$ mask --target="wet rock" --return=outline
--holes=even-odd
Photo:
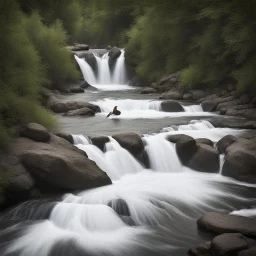
[[[180,103],[176,101],[171,100],[167,100],[162,102],[161,103],[161,110],[167,112],[184,112],[184,109]]]
[[[113,59],[117,59],[121,54],[121,50],[119,48],[115,47],[113,47],[109,52],[108,54],[110,59],[113,60]]]
[[[196,143],[199,144],[204,144],[208,145],[212,147],[214,146],[214,144],[210,139],[204,138],[198,138],[197,140],[196,138]]]
[[[212,112],[216,111],[217,106],[218,104],[214,102],[210,101],[203,101],[201,104],[203,111],[208,112]]]
[[[193,94],[191,93],[185,93],[183,96],[183,100],[189,100],[187,101],[193,100]]]
[[[235,99],[236,100],[222,102],[218,104],[216,110],[219,111],[224,108],[227,109],[228,109],[239,104],[239,100]]]
[[[221,153],[219,154],[223,154],[225,153],[227,148],[235,142],[237,141],[237,138],[235,136],[231,135],[227,135],[225,136],[221,139],[218,141],[216,145],[218,150]]]
[[[231,215],[223,213],[210,212],[205,214],[200,218],[198,219],[197,224],[200,229],[208,232],[212,232],[216,234],[232,233],[236,233],[238,232],[243,234],[244,235],[252,236],[256,236],[256,220],[254,219],[249,218],[240,216]]]
[[[188,256],[212,256],[211,251],[211,242],[205,242],[207,243],[200,244],[195,248],[189,250],[188,252]]]
[[[204,95],[206,95],[204,91],[200,90],[193,90],[195,91],[190,91],[193,95],[193,100],[198,100],[204,97],[206,96]]]
[[[85,153],[69,143],[65,140],[54,135],[51,135],[51,140],[47,143],[35,142],[26,138],[21,138],[15,139],[11,145],[11,150],[12,154],[18,157],[29,172],[39,180],[58,188],[71,189],[75,189],[79,190],[111,184],[110,178],[92,161],[87,158]]]
[[[105,145],[108,141],[109,143],[109,137],[105,136],[99,136],[97,137],[93,137],[91,138],[92,144],[96,146],[103,151],[104,151],[105,147]]]
[[[255,119],[256,117],[256,108],[242,109],[237,109],[237,108],[235,105],[233,109],[232,107],[228,109],[227,110],[225,114],[227,115],[234,116],[243,116],[249,118]]]
[[[172,91],[169,91],[163,94],[158,98],[163,99],[168,99],[177,100],[181,100],[183,98],[181,94],[182,93],[177,92],[170,90]]]
[[[72,135],[68,133],[62,132],[55,132],[54,134],[57,136],[62,138],[66,140],[72,144],[74,144],[74,140]]]
[[[79,86],[80,88],[85,89],[89,88],[91,86],[87,81],[83,81]]]
[[[82,88],[78,87],[72,87],[74,88],[70,88],[70,93],[84,93],[84,90]]]
[[[83,44],[75,43],[74,45],[70,47],[71,52],[72,51],[76,51],[89,50],[89,45],[85,44]]]
[[[141,94],[146,94],[157,93],[157,90],[155,88],[147,87],[145,89],[144,87],[141,91]]]
[[[169,142],[176,143],[185,141],[189,141],[192,140],[193,142],[194,138],[193,137],[183,134],[177,134],[173,135],[166,136],[168,137],[166,138]]]
[[[43,126],[39,124],[35,123],[30,123],[26,125],[25,125],[20,128],[20,135],[21,137],[25,137],[31,139],[35,141],[41,142],[45,142],[49,140],[50,138],[50,134],[47,129]]]
[[[75,110],[71,110],[64,114],[64,116],[85,116],[89,117],[90,116],[94,116],[95,114],[95,112],[89,108],[85,107],[80,109]]]
[[[120,198],[116,199],[114,199],[108,202],[108,206],[112,208],[116,213],[122,216],[131,216],[131,214],[128,206],[125,200],[124,200]]]
[[[218,236],[214,238],[211,244],[211,250],[213,254],[213,255],[220,256],[224,256],[237,255],[239,251],[242,251],[251,247],[256,246],[256,241],[245,236],[239,233],[226,233],[228,234],[223,234]]]
[[[225,161],[222,170],[222,175],[227,176],[234,178],[238,180],[243,181],[250,183],[256,183],[256,171],[255,173],[256,167],[256,137],[251,139],[240,139],[229,146],[226,150]]]

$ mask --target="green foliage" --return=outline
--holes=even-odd
[[[202,74],[198,68],[193,66],[190,66],[182,71],[181,76],[181,84],[180,84],[182,87],[191,88],[198,86],[201,82],[202,84]]]

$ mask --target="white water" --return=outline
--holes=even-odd
[[[99,90],[107,91],[124,90],[131,90],[135,88],[128,85],[126,74],[125,59],[124,55],[125,51],[121,49],[121,54],[116,61],[114,69],[113,74],[111,74],[109,63],[109,59],[108,52],[101,57],[100,57],[95,54],[94,55],[96,59],[98,68],[98,73],[97,77],[89,64],[82,58],[80,58],[75,55],[75,58],[78,63],[83,74],[84,79],[91,85]]]
[[[147,100],[117,99],[106,98],[98,101],[90,102],[97,105],[101,108],[101,113],[96,114],[100,116],[105,116],[112,111],[115,106],[118,106],[118,108],[121,112],[121,116],[111,116],[110,119],[125,119],[152,118],[164,118],[169,117],[192,116],[211,116],[216,114],[205,112],[204,113],[200,105],[182,106],[186,112],[166,112],[162,111],[161,105],[162,101],[156,100]]]

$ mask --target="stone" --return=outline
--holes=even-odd
[[[84,93],[84,90],[82,88],[78,87],[73,87],[71,88],[70,89],[70,93]]]
[[[197,144],[204,144],[208,145],[212,147],[214,146],[214,144],[210,139],[204,138],[197,138],[199,139],[195,139]]]
[[[208,112],[212,112],[216,111],[217,106],[218,104],[214,102],[210,101],[206,101],[208,100],[204,101],[201,103],[201,104],[203,111]]]
[[[216,146],[218,150],[221,153],[219,154],[223,154],[225,153],[227,148],[235,142],[237,141],[237,138],[235,136],[231,135],[227,135],[225,136],[217,142]]]
[[[169,91],[163,94],[158,98],[163,99],[167,99],[178,100],[182,100],[183,97],[182,97],[181,93],[177,92],[170,90],[172,91]]]
[[[57,136],[62,138],[66,140],[72,144],[74,144],[74,140],[72,135],[68,133],[62,132],[55,132],[54,134]]]
[[[83,81],[79,86],[80,88],[85,89],[89,88],[91,86],[87,81]]]
[[[113,47],[109,52],[108,54],[110,59],[113,60],[113,59],[117,59],[121,54],[121,50],[119,48],[115,47]]]
[[[251,100],[251,96],[248,94],[244,94],[240,96],[240,100],[241,104],[246,104],[250,102]]]
[[[212,256],[211,251],[211,242],[209,241],[201,244],[200,244],[195,248],[189,250],[188,253],[189,256]]]
[[[65,140],[52,134],[51,139],[48,143],[35,142],[26,138],[21,138],[15,139],[11,145],[11,150],[12,154],[18,157],[29,172],[39,180],[58,188],[81,190],[111,184],[111,181],[107,174],[100,169],[95,163],[86,157],[86,154]]]
[[[95,112],[89,108],[85,107],[80,109],[75,110],[71,110],[65,113],[64,116],[88,116],[86,117],[94,116],[95,114]]]
[[[224,108],[227,109],[228,109],[239,104],[239,100],[235,99],[237,100],[228,101],[224,102],[218,104],[216,110],[219,111]]]
[[[145,89],[144,87],[141,91],[141,94],[146,94],[157,93],[157,90],[155,88],[147,87]]]
[[[195,91],[190,91],[193,95],[193,100],[198,100],[204,97],[206,96],[204,95],[206,95],[204,91],[200,90],[193,90]]]
[[[238,232],[248,236],[256,236],[256,219],[233,215],[231,215],[224,213],[209,212],[200,217],[197,222],[198,228],[204,231],[211,232],[217,234],[232,233],[236,233]]]
[[[109,137],[105,136],[100,136],[96,137],[92,137],[91,140],[93,145],[97,146],[100,150],[104,151],[105,147],[105,144],[109,142]]]
[[[35,123],[30,123],[26,125],[23,125],[20,129],[20,135],[21,137],[25,137],[31,139],[35,141],[41,142],[45,142],[49,140],[50,138],[50,134],[47,129],[43,126],[39,124]]]
[[[193,100],[193,94],[191,93],[185,93],[183,96],[183,100],[187,100],[188,101]]]
[[[176,101],[170,100],[166,100],[162,102],[161,103],[161,110],[167,112],[184,112],[184,109],[180,103]]]
[[[89,45],[85,44],[83,44],[75,43],[74,45],[70,47],[71,52],[72,51],[76,51],[89,50]]]
[[[176,143],[185,141],[194,140],[194,138],[190,136],[183,134],[177,134],[173,135],[166,136],[168,137],[166,138],[169,142]]]

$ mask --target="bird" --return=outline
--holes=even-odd
[[[112,112],[111,112],[107,115],[107,119],[110,115],[120,115],[121,113],[121,111],[117,110],[117,106],[115,106]]]

